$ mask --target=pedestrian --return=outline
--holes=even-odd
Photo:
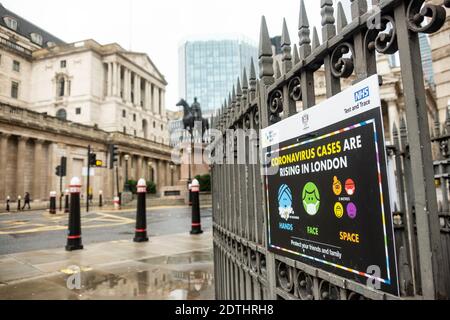
[[[22,212],[24,210],[27,205],[28,207],[28,209],[31,210],[30,202],[31,200],[30,193],[28,192],[26,192],[24,198],[24,204],[22,208]]]
[[[7,196],[6,204],[6,208],[7,212],[10,212],[10,196]]]

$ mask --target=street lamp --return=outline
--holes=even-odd
[[[125,162],[125,179],[124,192],[130,192],[130,188],[128,174],[128,162],[130,158],[130,157],[128,154],[124,156]]]
[[[188,161],[189,165],[189,183],[193,182],[192,181],[191,165],[192,159],[192,145],[190,145],[188,149],[189,163]]]

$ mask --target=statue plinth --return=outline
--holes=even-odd
[[[196,176],[210,174],[210,168],[209,164],[204,162],[204,151],[207,144],[194,144],[194,151],[191,155],[191,159],[189,161],[189,156],[188,152],[184,151],[182,155],[181,172],[181,181],[187,183],[189,179],[189,170],[191,170],[191,180],[193,180]]]

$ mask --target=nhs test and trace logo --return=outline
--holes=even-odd
[[[370,92],[369,87],[366,87],[360,90],[355,92],[354,95],[355,102],[358,102],[369,97],[370,96]]]

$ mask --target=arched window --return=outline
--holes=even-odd
[[[61,120],[67,120],[67,113],[65,109],[59,109],[56,113],[56,117]]]

